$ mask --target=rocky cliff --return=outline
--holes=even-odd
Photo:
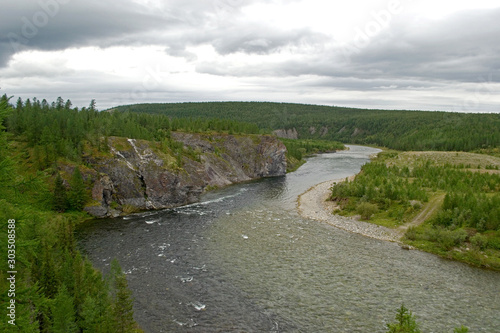
[[[85,161],[90,165],[93,182],[92,195],[93,203],[84,209],[96,217],[116,216],[122,213],[140,210],[170,208],[195,202],[199,199],[201,194],[208,189],[226,186],[231,184],[264,177],[284,176],[286,172],[286,147],[274,136],[249,136],[172,133],[171,139],[162,143],[113,137],[108,139],[109,153],[95,155],[89,154]]]
[[[280,129],[273,131],[273,132],[276,136],[280,138],[291,139],[298,139],[298,133],[295,127],[291,129]]]

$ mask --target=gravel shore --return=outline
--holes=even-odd
[[[332,213],[336,206],[333,202],[326,200],[329,196],[331,187],[336,183],[343,181],[345,179],[338,179],[324,182],[316,185],[298,197],[297,207],[301,216],[311,219],[327,223],[338,228],[351,232],[360,234],[364,236],[386,241],[399,242],[402,235],[395,230],[365,222],[359,221],[353,218],[336,215]]]

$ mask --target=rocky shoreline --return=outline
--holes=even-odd
[[[307,191],[299,196],[297,202],[297,207],[300,215],[303,217],[323,222],[344,230],[350,232],[356,233],[368,237],[380,240],[399,243],[402,236],[398,231],[381,226],[357,220],[353,218],[336,215],[332,213],[336,206],[333,202],[327,200],[330,192],[329,189],[336,183],[343,181],[343,179],[337,179],[324,182],[316,185],[312,187]]]

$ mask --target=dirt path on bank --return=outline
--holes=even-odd
[[[403,235],[407,231],[409,227],[415,227],[423,223],[432,216],[435,212],[442,204],[445,196],[445,194],[442,194],[435,197],[430,200],[424,207],[421,212],[417,214],[414,219],[410,222],[397,228],[398,231]]]

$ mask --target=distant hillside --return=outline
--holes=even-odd
[[[297,104],[260,102],[209,102],[201,103],[141,104],[116,107],[113,110],[158,114],[164,114],[174,117],[211,118],[223,118],[253,123],[271,130],[296,128],[299,138],[309,138],[341,141],[345,143],[372,144],[403,150],[452,150],[471,151],[481,149],[491,149],[500,146],[500,114],[469,114],[442,112],[373,110]]]

